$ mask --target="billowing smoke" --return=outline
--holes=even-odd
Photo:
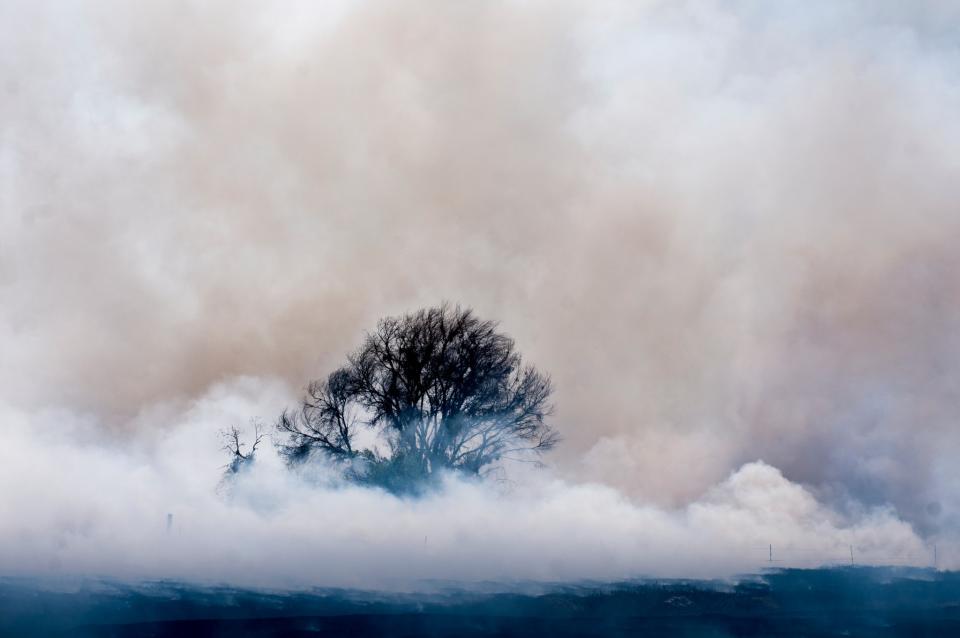
[[[881,562],[924,552],[923,544],[952,539],[957,521],[960,439],[954,418],[960,387],[960,214],[960,139],[959,10],[949,3],[825,2],[767,5],[734,2],[248,3],[0,3],[0,476],[9,488],[0,496],[0,569],[50,569],[241,578],[241,566],[277,565],[274,579],[307,580],[298,557],[323,558],[341,547],[323,582],[368,581],[398,571],[402,555],[420,551],[420,577],[605,577],[636,572],[717,573],[754,566],[757,548],[776,542],[827,557],[853,544]],[[378,318],[447,299],[473,305],[480,316],[500,319],[527,359],[555,377],[557,426],[565,440],[539,474],[510,467],[512,490],[452,483],[443,494],[415,503],[355,489],[313,488],[281,471],[268,450],[230,496],[218,492],[217,428],[276,415],[307,380],[330,371]],[[165,537],[166,512],[183,531]]]
[[[291,473],[269,446],[229,482],[219,484],[216,426],[235,421],[251,411],[273,408],[284,397],[282,384],[249,377],[216,387],[181,414],[164,414],[165,435],[122,447],[91,438],[82,423],[70,424],[59,413],[30,416],[4,413],[10,444],[0,451],[0,480],[15,487],[0,498],[0,573],[20,575],[104,575],[129,579],[160,578],[266,587],[297,587],[323,585],[401,589],[423,587],[433,581],[477,582],[558,581],[650,577],[724,577],[763,567],[847,562],[851,546],[859,563],[930,562],[928,547],[892,510],[881,508],[844,516],[818,502],[811,493],[760,461],[743,466],[692,504],[674,511],[630,502],[615,489],[594,483],[571,484],[545,472],[515,467],[501,481],[481,483],[450,478],[442,490],[414,500],[337,482],[336,475],[313,465],[307,473]],[[775,563],[770,563],[770,545],[775,543]]]

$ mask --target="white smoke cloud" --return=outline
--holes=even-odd
[[[776,545],[777,566],[846,562],[849,545],[855,546],[857,562],[868,564],[928,560],[926,544],[889,509],[873,509],[848,518],[819,503],[811,493],[761,461],[746,464],[688,506],[675,509],[633,504],[613,488],[595,483],[572,484],[550,474],[513,467],[508,481],[493,485],[450,479],[442,490],[420,499],[400,499],[383,491],[335,483],[333,474],[309,479],[288,470],[269,445],[226,489],[216,490],[226,456],[218,449],[217,431],[254,411],[275,407],[288,398],[281,383],[250,377],[219,386],[179,412],[168,407],[142,418],[163,418],[173,425],[159,435],[137,437],[119,445],[96,436],[88,426],[57,413],[28,415],[5,409],[6,443],[0,450],[0,480],[9,487],[0,496],[0,573],[40,576],[95,575],[133,579],[164,578],[265,587],[339,586],[413,589],[433,580],[514,582],[633,578],[638,576],[701,577],[731,576],[769,566],[768,544]],[[166,514],[173,514],[171,529],[166,528]]]
[[[606,503],[613,534],[620,516],[711,548],[724,534],[697,534],[690,520],[702,508],[763,520],[755,507],[712,502],[722,494],[755,492],[750,476],[780,481],[794,506],[824,520],[826,545],[806,540],[814,525],[803,515],[779,530],[820,553],[876,528],[878,555],[914,552],[895,538],[902,519],[928,542],[953,538],[958,527],[956,398],[960,373],[957,176],[960,165],[960,78],[957,73],[960,10],[949,2],[520,2],[392,4],[372,2],[36,3],[0,0],[0,397],[5,480],[24,487],[2,498],[8,567],[45,564],[135,571],[183,564],[146,555],[133,539],[168,508],[208,551],[183,556],[265,556],[205,533],[233,522],[253,540],[263,540],[289,519],[261,513],[266,501],[294,517],[285,489],[304,499],[326,499],[369,526],[365,506],[429,518],[423,508],[462,509],[451,495],[414,506],[365,492],[321,490],[311,497],[264,468],[255,508],[217,504],[207,474],[220,463],[187,441],[214,435],[198,405],[231,404],[234,421],[273,417],[306,382],[334,368],[377,318],[446,299],[472,305],[482,317],[499,319],[529,360],[554,376],[561,445],[550,458],[551,474],[535,479],[545,502],[577,510],[581,498]],[[456,483],[449,488],[503,515],[539,508],[527,488],[500,501]],[[658,551],[684,572],[685,561],[650,535],[647,558],[621,564],[640,571]],[[556,523],[603,535],[570,514]],[[238,376],[261,389],[235,390]],[[293,535],[309,530],[289,518]]]

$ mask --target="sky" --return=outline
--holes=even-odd
[[[955,207],[960,193],[960,10],[954,2],[524,1],[480,2],[0,2],[0,483],[15,487],[0,494],[0,572],[182,577],[277,585],[340,584],[386,586],[399,580],[616,578],[639,574],[715,576],[758,568],[772,543],[807,560],[833,560],[854,545],[862,561],[924,563],[934,542],[947,565],[960,563],[957,403],[960,396],[960,215]],[[496,486],[451,481],[443,493],[415,502],[339,484],[331,477],[290,475],[267,447],[252,474],[223,490],[218,430],[274,417],[296,402],[306,383],[337,368],[377,319],[445,301],[466,304],[513,336],[522,355],[555,380],[553,424],[564,439],[538,472],[512,467]]]

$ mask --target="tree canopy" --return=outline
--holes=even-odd
[[[531,458],[553,447],[559,438],[545,420],[550,413],[551,382],[548,376],[522,361],[511,338],[499,332],[497,322],[481,320],[470,309],[443,305],[404,315],[382,319],[345,364],[324,379],[310,383],[305,397],[297,410],[283,412],[278,422],[282,452],[292,464],[319,453],[344,464],[346,475],[355,480],[377,484],[398,492],[418,489],[441,471],[454,471],[472,475],[483,474],[505,458]]]

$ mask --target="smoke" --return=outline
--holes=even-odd
[[[224,574],[230,559],[297,565],[298,541],[329,531],[317,511],[339,511],[331,537],[359,535],[383,566],[422,542],[418,521],[450,521],[428,549],[439,572],[491,576],[505,563],[494,550],[501,516],[515,521],[519,549],[544,547],[543,566],[575,546],[579,534],[598,538],[583,559],[560,559],[549,577],[603,575],[615,551],[637,557],[623,570],[719,569],[733,536],[763,544],[822,535],[830,552],[864,529],[886,556],[911,554],[919,542],[898,520],[928,540],[954,536],[960,484],[953,462],[960,448],[954,416],[960,378],[957,174],[960,164],[959,10],[950,3],[825,2],[767,5],[733,2],[282,3],[30,3],[0,2],[0,398],[5,484],[24,485],[0,498],[6,568],[44,565],[67,533],[64,568],[157,571]],[[308,380],[332,370],[377,318],[444,300],[470,303],[482,317],[498,318],[529,360],[554,376],[557,426],[565,440],[530,493],[497,496],[456,482],[443,495],[416,505],[350,489],[306,491],[267,470],[256,506],[217,501],[214,429],[200,408],[217,395],[236,422],[274,416]],[[177,559],[178,540],[151,537],[168,509],[198,550]],[[762,522],[768,488],[785,500],[782,526]],[[409,537],[389,544],[375,534],[388,516],[395,512]],[[453,549],[467,522],[492,534]],[[500,575],[538,576],[531,561]]]
[[[402,589],[422,586],[432,580],[517,582],[633,578],[639,576],[725,576],[769,566],[769,542],[776,540],[777,564],[807,565],[848,561],[848,547],[855,546],[859,563],[929,560],[927,547],[890,509],[876,509],[845,518],[821,504],[808,492],[762,461],[744,465],[689,506],[673,511],[628,502],[617,490],[598,484],[571,484],[551,474],[514,468],[508,481],[492,484],[449,478],[443,489],[420,499],[404,500],[378,490],[337,483],[334,474],[315,467],[310,475],[290,473],[270,445],[219,491],[217,428],[255,410],[272,408],[287,399],[279,382],[248,377],[220,385],[180,413],[163,415],[168,427],[160,438],[144,437],[122,447],[90,437],[83,423],[71,423],[58,414],[27,415],[5,412],[8,444],[0,450],[0,480],[17,488],[4,491],[0,506],[0,573],[50,576],[84,574],[130,579],[163,578],[263,587],[346,586]]]

